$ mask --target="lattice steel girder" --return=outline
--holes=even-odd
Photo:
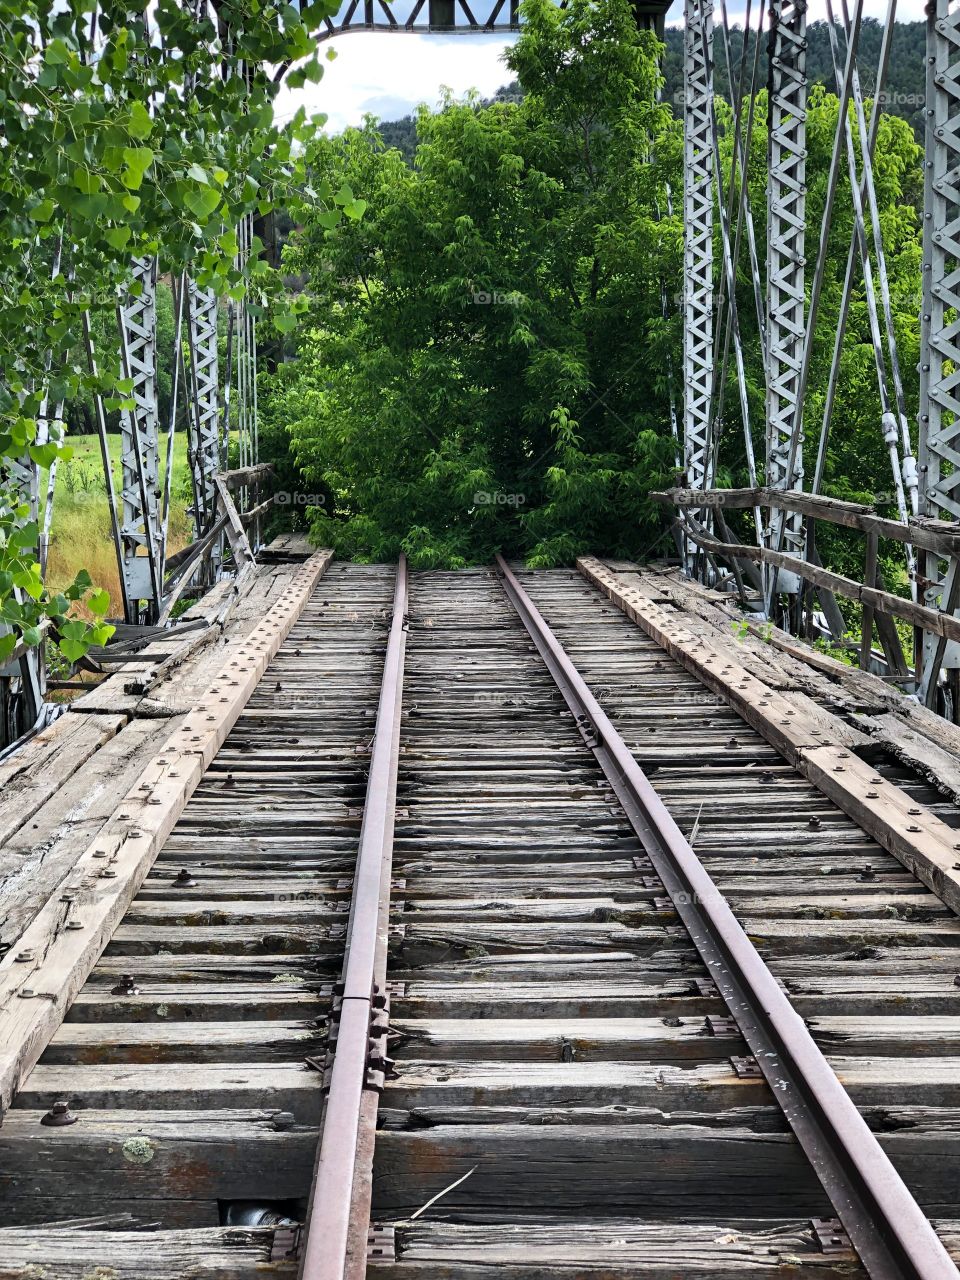
[[[201,288],[192,280],[188,283],[188,334],[191,363],[191,442],[190,453],[197,507],[195,518],[198,535],[203,533],[212,521],[216,498],[215,477],[222,468],[219,432],[220,420],[220,403],[217,335],[218,303],[213,290]]]
[[[960,518],[960,288],[960,9],[950,10],[949,0],[934,0],[928,9],[924,240],[919,453],[923,510],[925,515]]]
[[[155,609],[162,580],[161,552],[162,534],[160,525],[159,436],[157,385],[156,288],[157,260],[144,257],[133,262],[133,277],[140,293],[128,292],[119,308],[121,366],[125,377],[133,381],[133,408],[121,411],[121,514],[120,533],[123,571],[128,601],[148,600]]]
[[[919,451],[921,513],[934,517],[960,518],[960,239],[960,10],[951,8],[949,0],[932,0],[927,11],[927,50],[924,219],[923,232],[923,294],[921,320]],[[923,602],[934,607],[943,600],[944,570],[937,557],[927,554],[924,559]],[[923,660],[926,668],[936,649],[935,638],[925,634]],[[943,664],[951,668],[960,665],[960,654],[950,645]]]
[[[714,467],[711,433],[711,407],[714,379],[714,313],[713,246],[714,201],[713,0],[685,0],[684,69],[684,177],[683,200],[684,234],[684,466],[686,483],[693,488],[712,488]]]
[[[799,402],[805,329],[806,133],[807,95],[806,50],[806,0],[770,0],[771,82],[768,148],[767,291],[767,396],[766,463],[767,485],[776,488],[802,488],[802,408]],[[803,554],[802,519],[797,513],[771,513],[768,538],[793,554]],[[794,584],[781,574],[780,589],[792,589]],[[788,474],[791,445],[794,453],[794,475]],[[787,521],[781,536],[779,521]]]
[[[337,34],[353,31],[412,32],[420,33],[459,34],[518,31],[522,28],[519,0],[343,0],[335,14],[325,20],[317,38],[323,40]],[[665,15],[672,0],[633,0],[632,5],[639,27],[655,29],[662,39]]]

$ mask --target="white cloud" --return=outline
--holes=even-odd
[[[309,84],[298,90],[281,89],[276,108],[279,119],[288,119],[301,104],[310,112],[324,111],[329,117],[328,129],[332,132],[360,123],[367,112],[393,120],[411,112],[420,103],[436,106],[445,86],[459,96],[474,88],[487,98],[513,78],[502,60],[503,50],[517,38],[511,34],[447,36],[405,33],[394,34],[360,31],[335,37],[329,43],[338,56],[327,66],[320,85]]]

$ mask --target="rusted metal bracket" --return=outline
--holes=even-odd
[[[745,1056],[731,1056],[730,1061],[736,1075],[741,1079],[763,1079],[764,1075],[756,1058],[751,1055]]]
[[[851,1241],[838,1218],[814,1218],[810,1224],[813,1232],[823,1254],[838,1254],[852,1252],[853,1246]]]
[[[707,1015],[706,1020],[706,1029],[710,1035],[723,1038],[738,1037],[741,1033],[736,1021],[728,1016]]]
[[[397,1254],[396,1229],[391,1225],[373,1224],[368,1230],[367,1261],[380,1260],[397,1261]]]
[[[299,1256],[302,1227],[298,1226],[284,1226],[275,1228],[273,1238],[270,1257],[270,1263],[291,1261],[296,1260]]]

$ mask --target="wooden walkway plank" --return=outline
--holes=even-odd
[[[914,801],[903,789],[878,777],[875,769],[842,745],[850,729],[835,717],[832,725],[822,711],[814,717],[788,693],[772,688],[743,667],[734,645],[726,647],[692,631],[680,617],[650,600],[593,557],[581,557],[577,563],[580,572],[685,668],[722,697],[787,760],[919,878],[955,912],[960,913],[960,835],[927,807]]]
[[[16,1090],[58,1027],[68,1006],[104,948],[208,766],[258,684],[261,675],[291,629],[333,556],[324,550],[297,568],[271,613],[248,636],[229,645],[219,673],[182,726],[171,735],[137,781],[117,802],[114,816],[81,855],[62,891],[56,889],[9,953],[0,960],[0,1111],[7,1109]]]

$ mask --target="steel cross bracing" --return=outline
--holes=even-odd
[[[136,613],[140,611],[136,602],[146,602],[145,616],[155,616],[162,593],[163,564],[162,531],[160,522],[159,421],[157,390],[156,258],[145,258],[134,261],[133,276],[138,289],[128,292],[119,308],[121,366],[125,378],[132,382],[132,407],[121,411],[121,561],[127,599]]]
[[[806,72],[806,0],[770,0],[770,110],[768,152],[767,285],[767,386],[766,475],[769,488],[802,488],[802,472],[800,380],[805,331],[806,130],[807,77]],[[799,515],[773,512],[768,527],[768,542],[798,556],[803,552],[802,522]],[[799,584],[795,576],[780,573],[779,590],[796,591]],[[794,475],[788,474],[793,441]],[[777,523],[786,520],[785,528],[781,531]]]
[[[951,7],[949,0],[933,0],[927,10],[927,49],[924,224],[923,229],[923,292],[921,326],[919,462],[923,515],[960,519],[960,265],[960,9]],[[956,563],[946,566],[935,554],[925,553],[921,585],[924,604],[944,607],[947,578],[956,575]],[[924,634],[922,665],[928,668],[938,646],[936,637]],[[950,645],[945,656],[945,666],[960,667],[960,657]]]
[[[189,453],[192,472],[195,507],[195,524],[199,536],[212,522],[216,493],[214,478],[225,462],[221,457],[217,331],[218,305],[216,296],[211,289],[201,288],[191,279],[188,284],[188,343],[190,356],[191,410],[189,417],[190,429]]]
[[[693,488],[711,488],[714,473],[711,416],[714,379],[714,293],[713,270],[714,178],[713,43],[713,0],[685,0],[684,75],[684,153],[683,176],[684,261],[683,307],[684,311],[684,467],[687,484]]]

